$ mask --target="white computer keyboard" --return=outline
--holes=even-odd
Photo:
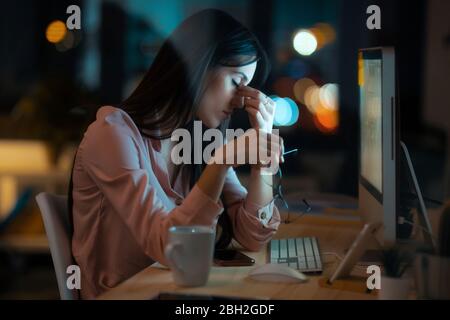
[[[318,241],[316,237],[302,237],[300,238],[274,239],[270,241],[270,263],[281,264],[300,271],[304,273],[321,273],[323,270]]]

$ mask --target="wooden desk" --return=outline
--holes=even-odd
[[[153,267],[148,267],[116,287],[103,294],[99,299],[148,299],[160,292],[178,292],[200,294],[208,294],[249,298],[300,299],[377,299],[376,293],[366,294],[366,274],[360,274],[350,279],[336,281],[332,288],[325,283],[326,278],[336,267],[337,259],[332,255],[323,255],[324,274],[316,276],[310,276],[308,283],[294,284],[260,282],[249,278],[248,273],[253,267],[213,267],[210,274],[209,280],[206,286],[194,288],[184,288],[176,286],[172,280],[172,276],[170,271]],[[350,221],[338,216],[303,216],[291,215],[291,223],[281,225],[275,237],[279,238],[309,236],[316,236],[319,240],[319,245],[322,253],[333,252],[343,256],[344,250],[348,248],[355,238],[361,227],[361,223],[357,220]],[[245,252],[255,259],[257,266],[266,263],[267,254],[265,250],[255,253]]]

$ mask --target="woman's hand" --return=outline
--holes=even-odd
[[[249,115],[249,120],[252,127],[257,130],[262,130],[271,133],[272,131],[276,103],[273,100],[260,91],[251,87],[247,86],[240,85],[237,89],[237,97],[241,99],[244,108]]]
[[[230,141],[215,150],[214,155],[207,163],[224,164],[230,166],[236,167],[241,165],[248,164],[258,167],[266,168],[274,174],[278,168],[279,163],[284,161],[282,156],[283,150],[283,139],[277,135],[261,130],[252,129],[248,130],[242,135],[237,138]]]

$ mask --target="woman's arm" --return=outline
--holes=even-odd
[[[247,163],[252,159],[257,159],[257,163],[252,165],[252,172],[249,198],[249,202],[261,207],[266,206],[272,199],[272,176],[263,174],[260,161],[262,161],[259,154],[270,154],[269,158],[275,162],[275,167],[277,167],[280,150],[280,142],[275,135],[265,133],[262,134],[256,130],[249,130],[243,135],[235,139],[216,149],[213,158],[210,159],[199,180],[197,183],[198,187],[214,201],[218,200],[222,191],[228,169],[232,166],[237,166],[244,163],[237,163],[239,159]]]
[[[259,251],[272,237],[279,225],[280,221],[280,215],[278,209],[274,206],[272,201],[269,206],[253,204],[248,201],[249,197],[249,193],[241,184],[234,170],[230,168],[226,178],[223,191],[224,199],[224,205],[231,220],[233,229],[233,236],[242,246],[252,251]],[[271,217],[268,216],[264,224],[258,215],[258,209],[263,209],[265,213],[270,213]]]
[[[244,107],[248,114],[250,122],[253,128],[261,130],[270,133],[272,132],[273,123],[275,111],[275,102],[259,90],[246,86],[240,86],[237,91],[237,95],[243,98],[244,103]],[[269,205],[273,198],[273,176],[262,174],[260,165],[252,165],[250,181],[248,188],[248,194],[246,200],[246,208],[252,211],[256,211],[259,206],[259,208]],[[278,137],[279,139],[280,150],[279,161],[284,162],[283,154],[284,148],[282,137]],[[275,167],[278,169],[278,162],[277,162]],[[273,213],[269,212],[269,216]],[[278,161],[278,159],[271,159]],[[265,218],[270,219],[270,217]]]
[[[273,199],[273,179],[272,175],[263,175],[261,172],[261,168],[257,166],[251,166],[251,172],[250,179],[248,187],[248,194],[246,200],[246,208],[250,203],[252,206],[263,207],[269,204]]]
[[[216,164],[212,163],[207,165],[203,171],[198,181],[197,182],[197,186],[208,196],[214,201],[217,202],[222,192],[223,187],[228,168],[230,168],[224,164]]]

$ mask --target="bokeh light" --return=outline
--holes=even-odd
[[[302,78],[297,81],[294,85],[293,90],[294,92],[294,96],[297,100],[303,104],[307,104],[305,102],[305,94],[308,88],[309,88],[316,85],[314,81],[309,78]]]
[[[276,103],[274,119],[274,126],[290,126],[296,123],[299,117],[299,110],[298,106],[292,99],[288,98],[283,98],[276,96],[271,96],[272,100]]]
[[[61,41],[65,38],[67,31],[66,26],[63,22],[59,20],[55,20],[49,24],[46,30],[46,36],[47,40],[51,43],[57,43]]]
[[[278,97],[274,97],[273,100],[275,101],[276,105],[274,119],[274,125],[279,126],[283,126],[287,124],[290,120],[292,111],[291,110],[290,105],[283,99]]]
[[[316,112],[314,119],[316,126],[321,132],[326,133],[331,133],[335,132],[339,124],[338,111],[336,110],[331,110],[321,107],[319,107]]]
[[[335,30],[330,24],[326,23],[318,23],[314,26],[314,30],[317,30],[323,38],[324,40],[324,44],[328,44],[334,42],[334,41],[336,38],[336,32]]]
[[[316,113],[316,108],[318,107],[320,100],[319,94],[320,88],[316,85],[314,85],[309,87],[306,91],[304,96],[305,102],[305,104],[310,112],[312,113]]]
[[[336,31],[330,24],[326,23],[317,23],[312,27],[308,29],[303,29],[297,32],[294,37],[293,42],[294,49],[302,55],[308,56],[327,45],[335,41],[336,37]]]
[[[327,44],[327,40],[321,29],[320,29],[316,27],[313,27],[308,30],[315,36],[315,37],[317,41],[317,49],[320,49]]]
[[[320,88],[319,93],[320,102],[323,107],[330,110],[337,110],[338,106],[338,86],[335,84],[326,84]]]
[[[284,98],[287,104],[288,103],[291,110],[290,120],[289,121],[286,125],[287,126],[291,126],[295,124],[298,120],[299,116],[299,107],[296,102],[289,98]]]
[[[327,134],[335,133],[339,125],[339,89],[337,84],[332,83],[328,83],[321,86],[317,85],[313,79],[307,78],[303,78],[294,83],[293,92],[295,99],[305,105],[309,112],[307,115],[311,115],[313,120],[314,126],[320,131]]]
[[[315,52],[317,48],[317,40],[314,34],[308,30],[300,30],[295,36],[293,40],[293,45],[295,50],[302,55],[307,56],[308,56]]]

